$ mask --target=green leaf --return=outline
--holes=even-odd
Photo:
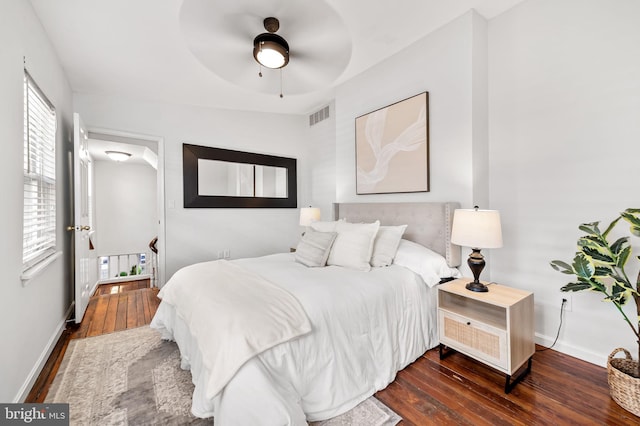
[[[602,299],[605,301],[611,302],[613,303],[621,306],[625,304],[628,299],[623,295],[620,295],[620,297],[614,297],[610,295]]]
[[[567,274],[574,274],[573,268],[567,263],[559,260],[555,260],[549,263],[554,270]]]
[[[620,253],[623,249],[624,247],[629,245],[629,237],[622,237],[615,241],[611,246],[611,252],[616,255]]]
[[[615,264],[615,260],[613,258],[609,253],[603,252],[595,248],[589,247],[582,247],[581,251],[586,257],[591,259],[594,261],[600,262],[608,264]]]
[[[640,236],[640,209],[633,209],[629,208],[620,214],[622,218],[630,224],[630,232],[636,236]]]
[[[591,247],[596,249],[600,249],[609,250],[609,245],[607,241],[603,238],[597,235],[589,235],[587,236],[583,236],[578,239],[577,244],[580,247]]]
[[[599,236],[594,236],[585,236],[578,239],[577,243],[579,251],[599,262],[614,263],[614,257],[607,241]]]
[[[635,292],[635,290],[631,284],[626,277],[625,277],[615,273],[610,276],[613,280],[612,288],[616,288],[619,287],[623,288],[627,290],[631,290]]]
[[[578,278],[578,281],[582,283],[587,284],[590,286],[590,290],[596,292],[601,292],[607,294],[607,287],[605,283],[601,281],[601,279],[595,277],[589,278],[591,279]]]
[[[589,289],[592,287],[589,283],[579,282],[575,282],[573,283],[569,283],[561,288],[561,291],[565,292],[569,292],[570,291],[575,292],[584,290]]]
[[[576,275],[583,278],[588,279],[592,277],[595,271],[595,268],[591,261],[585,256],[581,254],[577,254],[574,259],[573,265],[573,269]]]
[[[619,216],[619,217],[612,221],[607,228],[603,234],[602,234],[605,239],[608,235],[610,231],[614,228],[617,223],[621,218],[621,216]]]
[[[610,267],[606,265],[597,265],[596,267],[595,265],[594,277],[606,277],[612,274],[614,270]]]
[[[600,235],[600,232],[598,227],[599,223],[600,222],[592,222],[590,223],[584,223],[579,226],[579,229],[588,234],[593,235]]]
[[[628,209],[626,210],[620,214],[627,222],[633,226],[638,227],[640,227],[640,212],[638,212],[639,209]]]
[[[615,284],[612,287],[611,294],[607,297],[605,299],[613,302],[618,304],[622,306],[629,300],[631,293],[628,288]]]
[[[617,257],[617,259],[616,266],[623,269],[631,253],[631,247],[627,245]]]

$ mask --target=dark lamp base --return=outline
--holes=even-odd
[[[480,252],[480,248],[472,248],[472,252],[469,256],[467,263],[469,267],[473,274],[474,280],[466,285],[466,289],[471,291],[478,292],[489,292],[488,287],[480,282],[479,279],[481,273],[485,265],[484,256]]]
[[[476,292],[487,292],[489,291],[487,286],[479,282],[470,282],[464,287],[468,290]]]

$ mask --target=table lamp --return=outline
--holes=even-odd
[[[500,219],[500,213],[496,210],[480,210],[476,205],[473,209],[456,209],[454,213],[451,242],[460,246],[470,247],[472,251],[469,256],[467,263],[472,272],[474,277],[474,281],[467,284],[466,288],[471,291],[480,292],[488,292],[488,287],[479,281],[480,274],[484,268],[486,263],[483,256],[480,251],[483,248],[498,248],[503,246]]]
[[[310,206],[309,207],[300,209],[300,214],[299,225],[303,227],[309,227],[312,222],[319,221],[321,217],[321,213],[319,208],[314,208]]]

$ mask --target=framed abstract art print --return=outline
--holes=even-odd
[[[414,96],[356,118],[355,122],[356,144],[356,194],[367,194],[429,192],[429,136],[428,91]]]

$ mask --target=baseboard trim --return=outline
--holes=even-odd
[[[68,309],[64,317],[58,325],[30,373],[15,397],[12,403],[22,403],[27,397],[52,352],[66,327],[66,320],[70,315],[74,305],[72,304]]]
[[[98,281],[97,279],[93,286],[90,292],[89,293],[91,296],[95,294],[95,292],[98,287],[100,283],[99,279]]]
[[[602,367],[606,367],[607,365],[608,355],[599,354],[581,347],[567,344],[559,340],[556,343],[553,349],[566,354]],[[554,337],[550,337],[539,333],[535,333],[536,343],[543,346],[548,347],[552,345],[555,339]]]

